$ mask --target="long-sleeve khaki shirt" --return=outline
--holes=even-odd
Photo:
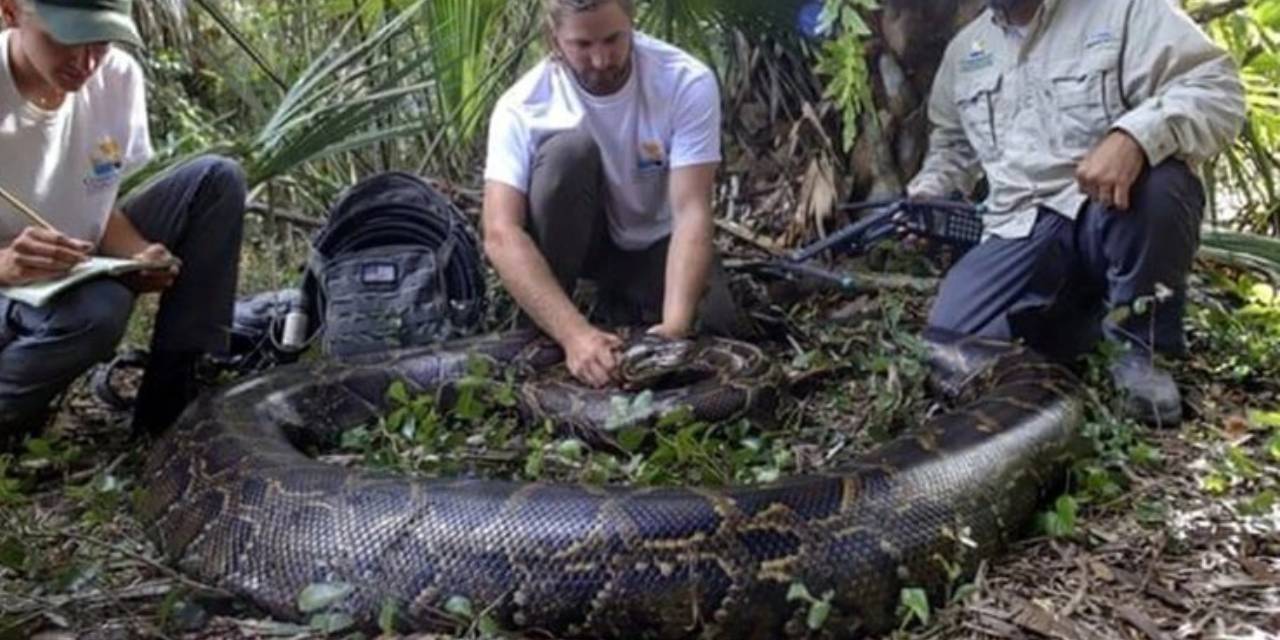
[[[928,158],[907,191],[912,194],[946,195],[954,191],[971,192],[981,172],[986,174],[990,188],[985,219],[987,233],[1012,239],[1028,236],[1042,206],[1074,219],[1087,199],[1076,183],[1075,170],[1087,153],[1111,131],[1124,130],[1140,144],[1151,167],[1176,157],[1195,167],[1233,141],[1246,117],[1243,90],[1233,59],[1211,42],[1198,26],[1169,0],[1044,0],[1032,23],[1016,34],[987,11],[964,29],[950,42],[930,96],[929,114],[933,127]]]

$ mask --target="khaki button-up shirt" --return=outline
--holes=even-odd
[[[1027,237],[1042,206],[1074,219],[1087,199],[1076,183],[1074,171],[1089,151],[1114,129],[1127,132],[1141,145],[1151,166],[1176,157],[1195,167],[1230,143],[1244,123],[1244,92],[1234,63],[1185,13],[1163,0],[1044,0],[1032,23],[1018,33],[999,23],[988,10],[963,30],[949,44],[930,97],[929,113],[933,128],[926,165],[908,188],[910,194],[946,195],[954,191],[971,192],[982,170],[991,186],[985,219],[987,233],[1008,238]]]

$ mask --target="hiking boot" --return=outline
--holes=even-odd
[[[1131,352],[1125,354],[1111,366],[1111,373],[1116,388],[1125,395],[1124,406],[1125,412],[1129,417],[1152,426],[1178,426],[1183,418],[1180,392],[1171,375],[1153,364],[1150,354],[1139,352]]]
[[[173,352],[157,351],[150,356],[135,402],[132,429],[134,437],[145,435],[156,436],[172,425],[198,393],[199,389],[196,379],[196,367],[200,354],[192,352]]]

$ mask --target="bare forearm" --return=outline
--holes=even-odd
[[[691,330],[696,318],[697,308],[706,290],[713,258],[714,223],[710,211],[691,217],[674,228],[667,260],[665,294],[663,312],[663,325],[684,332]]]
[[[486,241],[487,252],[504,285],[521,308],[528,314],[535,324],[559,343],[564,344],[573,334],[589,327],[587,320],[579,311],[557,281],[546,260],[531,237],[523,231],[512,231],[502,233],[502,238]]]
[[[144,237],[126,216],[119,210],[114,210],[109,217],[98,248],[99,253],[105,256],[116,257],[132,257],[146,250],[152,243]]]

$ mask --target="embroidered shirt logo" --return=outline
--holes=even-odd
[[[971,72],[990,67],[994,64],[994,59],[992,53],[988,51],[983,40],[979,39],[974,41],[967,55],[961,62],[961,70],[964,72]]]
[[[1109,29],[1104,29],[1089,35],[1086,39],[1085,44],[1086,50],[1118,41],[1116,37]]]
[[[119,143],[112,136],[104,136],[90,153],[90,173],[85,179],[85,185],[90,193],[101,191],[114,185],[119,181],[123,168],[123,152]]]
[[[643,172],[658,170],[662,169],[666,164],[665,150],[661,142],[654,140],[648,140],[640,143],[639,148],[639,157],[637,168]]]

